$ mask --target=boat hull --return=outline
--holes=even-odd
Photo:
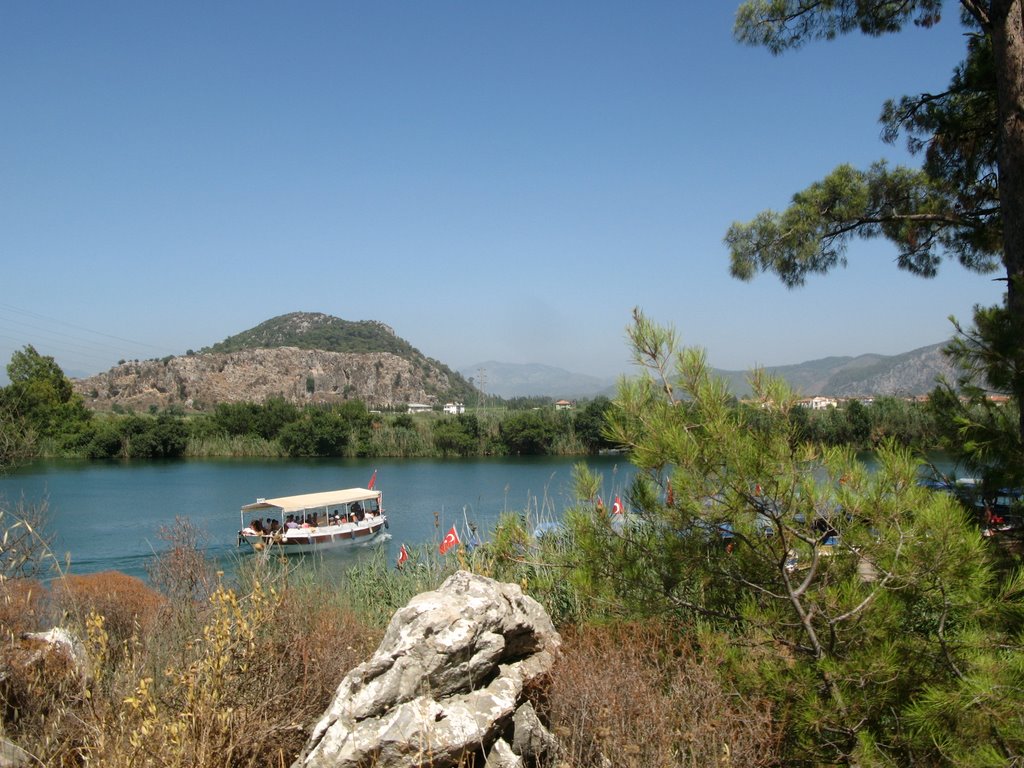
[[[371,520],[305,529],[295,529],[274,534],[263,534],[246,531],[240,532],[240,539],[246,542],[255,551],[263,551],[269,548],[280,554],[305,554],[346,548],[369,542],[379,537],[387,526],[387,518],[382,516]]]

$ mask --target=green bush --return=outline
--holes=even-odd
[[[509,454],[541,455],[550,453],[558,431],[550,414],[542,411],[514,412],[501,421],[499,429],[500,439]]]

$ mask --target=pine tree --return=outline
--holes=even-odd
[[[1000,580],[987,543],[954,498],[918,484],[919,462],[906,450],[890,444],[878,453],[879,468],[871,472],[847,449],[822,449],[802,443],[789,416],[797,401],[782,380],[753,373],[754,400],[736,406],[723,383],[712,376],[701,349],[678,349],[674,331],[658,327],[637,311],[630,335],[643,376],[622,384],[608,423],[609,438],[628,447],[639,472],[629,495],[631,513],[621,525],[593,507],[576,510],[570,521],[581,551],[582,582],[612,610],[642,615],[654,613],[721,635],[745,657],[746,687],[776,699],[787,737],[788,764],[951,765],[974,750],[1004,764],[1024,757],[1024,732],[1017,714],[1021,702],[1020,591],[1017,577]]]
[[[899,267],[926,277],[934,275],[944,257],[955,258],[968,269],[987,273],[1003,266],[1007,286],[1005,323],[1017,341],[1004,368],[1024,371],[1024,65],[1024,21],[1021,0],[960,0],[961,18],[968,31],[967,53],[945,93],[909,96],[886,104],[882,113],[883,135],[890,143],[905,134],[910,151],[923,156],[921,169],[893,168],[880,162],[863,171],[844,164],[793,197],[791,206],[781,213],[765,211],[748,223],[735,223],[726,234],[734,276],[749,280],[757,271],[774,271],[787,286],[799,285],[811,274],[828,272],[845,261],[845,248],[852,237],[885,237],[897,246]],[[735,33],[739,41],[766,47],[774,53],[796,48],[813,39],[828,39],[857,30],[874,36],[899,31],[909,23],[928,28],[940,20],[944,0],[748,0],[738,10]],[[1016,402],[1024,400],[1024,374],[1010,381]],[[1024,409],[1016,427],[1024,437]]]

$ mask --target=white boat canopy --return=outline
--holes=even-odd
[[[268,499],[259,499],[253,503],[245,505],[241,508],[242,513],[270,509],[278,510],[283,513],[293,513],[307,510],[333,506],[338,506],[371,499],[379,499],[381,495],[380,491],[363,488],[352,488]]]

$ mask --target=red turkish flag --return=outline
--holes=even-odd
[[[445,555],[449,549],[461,543],[461,542],[454,524],[442,541],[439,548],[440,554]]]

